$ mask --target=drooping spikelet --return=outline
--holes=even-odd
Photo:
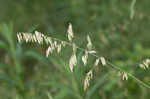
[[[73,72],[74,66],[76,66],[77,62],[76,54],[74,53],[73,53],[69,61],[69,67],[71,72]]]
[[[31,43],[32,42],[37,42],[37,39],[35,35],[32,35]]]
[[[23,38],[27,44],[29,42],[32,40],[32,34],[27,33],[23,33]]]
[[[97,58],[94,64],[94,66],[98,66],[100,60],[101,59]]]
[[[21,33],[17,33],[18,42],[19,42],[20,44],[23,39]]]
[[[45,39],[46,44],[52,44],[52,41],[51,37],[48,37],[44,36],[44,41]]]
[[[92,49],[92,43],[89,35],[87,35],[87,39],[88,43],[87,45],[87,49],[90,50]]]
[[[92,78],[93,78],[93,73],[91,69],[86,75],[85,79],[84,80],[84,90],[86,90],[90,85],[90,83],[89,83]]]
[[[148,59],[144,60],[140,65],[139,63],[140,68],[147,69],[149,69],[150,61],[150,59]]]
[[[95,50],[91,50],[87,52],[90,54],[95,54],[97,52]]]
[[[128,74],[125,72],[120,72],[119,70],[118,75],[118,76],[122,78],[122,80],[128,80]]]
[[[62,46],[65,47],[66,46],[66,42],[65,41],[61,41]]]
[[[74,36],[72,28],[72,24],[70,22],[69,25],[67,32],[68,34],[67,33],[69,41],[73,41],[72,40]]]
[[[124,80],[128,80],[128,74],[124,72],[123,71],[123,75],[122,79]]]
[[[61,49],[62,47],[60,43],[58,46],[57,44],[57,53],[60,53],[61,51]]]
[[[43,39],[44,35],[37,31],[35,31],[35,33],[37,40],[39,44],[43,43]]]
[[[48,57],[50,53],[54,52],[53,51],[53,49],[50,45],[46,51],[46,57]]]
[[[88,56],[88,51],[85,51],[85,55],[82,56],[82,61],[85,66],[87,64]]]
[[[106,65],[106,61],[104,57],[100,57],[101,62],[104,67]]]

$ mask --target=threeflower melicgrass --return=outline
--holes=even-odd
[[[89,58],[89,54],[95,57],[96,57],[94,64],[93,62],[93,68],[91,70],[89,70],[85,76],[84,83],[83,81],[84,86],[83,87],[85,91],[90,85],[90,81],[93,77],[93,69],[94,68],[99,65],[100,61],[101,63],[101,65],[105,66],[107,65],[112,67],[117,70],[118,70],[119,74],[122,78],[124,80],[128,80],[128,76],[129,76],[139,83],[145,87],[150,88],[150,86],[146,84],[142,81],[138,79],[133,75],[127,72],[126,72],[120,68],[114,65],[103,57],[104,56],[98,57],[100,56],[96,55],[96,51],[93,49],[93,45],[91,41],[91,39],[89,35],[87,35],[87,43],[88,41],[86,48],[84,49],[80,47],[78,47],[75,43],[73,39],[74,39],[74,35],[73,31],[72,26],[70,23],[67,32],[68,40],[70,41],[64,41],[56,38],[50,37],[49,37],[45,35],[40,32],[36,31],[35,32],[34,34],[30,33],[17,33],[18,42],[21,43],[23,41],[25,41],[27,43],[35,43],[42,44],[46,43],[48,46],[47,50],[45,51],[46,55],[45,56],[47,57],[55,51],[59,54],[63,48],[67,46],[71,46],[72,48],[72,55],[70,55],[70,58],[68,63],[69,67],[68,67],[72,73],[73,71],[74,73],[74,69],[77,65],[77,61],[76,50],[78,49],[84,51],[84,55],[80,57],[84,65],[86,66],[87,62]],[[144,69],[150,68],[149,67],[150,63],[150,59],[148,59],[144,61],[138,66]]]

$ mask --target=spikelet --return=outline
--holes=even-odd
[[[87,39],[88,43],[87,45],[87,49],[90,50],[92,49],[92,43],[89,35],[87,35]]]
[[[148,59],[144,60],[140,65],[139,63],[140,68],[145,69],[149,69],[150,61],[150,59]]]
[[[31,42],[33,41],[33,35],[29,33],[27,34],[28,36],[28,41]]]
[[[67,32],[68,33],[68,37],[69,41],[73,41],[72,40],[74,36],[72,28],[72,24],[70,22],[69,25]]]
[[[94,50],[92,50],[87,52],[90,54],[95,54],[97,52]]]
[[[50,45],[51,45],[52,50],[55,50],[56,46],[55,48],[55,43],[51,43]]]
[[[59,54],[61,51],[62,46],[61,48],[62,45],[60,43],[58,46],[57,44],[57,53]]]
[[[149,69],[149,65],[146,61],[144,63],[143,61],[143,65],[145,66],[145,68]]]
[[[82,61],[85,66],[87,64],[88,56],[88,51],[85,51],[85,55],[82,56]]]
[[[52,41],[51,37],[48,37],[44,36],[44,41],[45,39],[46,44],[52,44]]]
[[[61,41],[62,46],[65,47],[66,46],[66,42],[65,41]]]
[[[91,69],[86,75],[86,76],[84,80],[84,90],[85,90],[90,86],[89,82],[93,77],[93,73]]]
[[[32,37],[32,42],[37,42],[36,36],[34,34]]]
[[[101,62],[104,67],[106,65],[106,61],[104,57],[100,57]]]
[[[146,66],[143,64],[139,64],[140,68],[145,69],[146,69]]]
[[[39,44],[42,44],[43,42],[43,36],[40,32],[36,31],[35,30],[35,35],[37,40]]]
[[[29,37],[27,33],[23,33],[23,39],[24,39],[27,44],[29,40]]]
[[[150,64],[150,59],[146,59],[146,63],[149,64]]]
[[[48,57],[50,53],[54,52],[53,51],[52,47],[50,45],[46,51],[46,57]]]
[[[98,66],[100,60],[101,59],[97,58],[94,64],[94,66]]]
[[[125,72],[118,72],[118,76],[123,78],[121,79],[123,80],[128,80],[128,74]]]
[[[26,43],[30,42],[31,40],[32,42],[32,34],[28,33],[18,33],[17,36],[19,43],[23,40],[25,40]]]
[[[57,41],[54,41],[54,46],[57,47]]]
[[[21,33],[17,33],[18,42],[19,42],[20,44],[23,39]]]
[[[124,80],[128,80],[128,74],[124,72],[123,71],[123,75],[122,79]]]
[[[76,54],[74,52],[69,61],[70,72],[71,71],[72,73],[75,65],[76,67],[77,61]]]

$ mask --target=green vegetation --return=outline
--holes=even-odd
[[[145,64],[149,58],[150,54],[150,44],[149,33],[150,29],[149,0],[42,0],[1,0],[0,3],[0,99],[136,99],[137,97],[140,99],[149,99],[150,95],[150,82],[148,64]],[[73,41],[79,48],[87,49],[87,35],[89,35],[92,43],[92,47],[96,52],[96,56],[104,56],[106,60],[106,67],[101,64],[94,68],[92,67],[96,59],[95,54],[89,55],[86,67],[83,62],[82,57],[85,53],[84,50],[77,49],[76,54],[77,62],[73,72],[70,71],[69,64],[70,57],[72,56],[72,50],[73,46],[65,46],[59,54],[55,51],[46,58],[46,51],[49,45],[44,42],[43,44],[33,43],[24,41],[19,43],[16,34],[21,32],[33,33],[38,30],[48,37],[57,38],[59,44],[61,40],[69,42],[72,44],[67,38],[67,31],[69,23],[72,23],[73,27],[74,37]],[[93,77],[89,77],[90,81],[89,80],[90,86],[84,91],[84,80],[87,74],[92,68],[93,72]],[[128,80],[123,80],[123,73],[129,73]],[[122,69],[121,74],[117,68]]]

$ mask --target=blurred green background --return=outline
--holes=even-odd
[[[94,61],[92,59],[88,61],[88,69],[84,69],[80,61],[78,64],[78,68],[75,73],[71,73],[67,70],[69,59],[71,55],[71,47],[65,48],[60,55],[54,54],[45,59],[45,51],[47,47],[46,45],[30,44],[24,44],[26,43],[18,44],[16,36],[16,32],[34,32],[35,29],[49,36],[55,37],[62,40],[67,40],[66,32],[67,32],[68,23],[72,23],[75,36],[75,43],[81,47],[85,48],[86,44],[86,36],[90,35],[98,56],[104,56],[111,62],[122,69],[131,73],[144,82],[150,85],[149,70],[140,69],[138,64],[145,58],[149,58],[150,54],[150,15],[149,11],[150,7],[150,0],[137,0],[134,9],[135,13],[133,19],[130,18],[131,12],[131,4],[134,0],[18,0],[0,0],[0,70],[0,99],[71,99],[130,99],[150,99],[149,89],[142,86],[130,77],[128,81],[123,81],[122,78],[118,77],[118,72],[110,67],[103,67],[101,66],[95,71],[93,80],[90,83],[90,88],[84,92],[82,83],[86,73]],[[79,51],[78,54],[78,60],[82,60],[80,58],[83,53]]]

